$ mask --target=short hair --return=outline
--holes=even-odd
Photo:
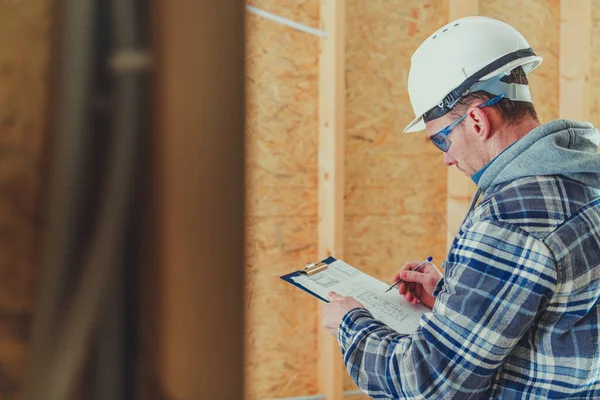
[[[539,122],[536,110],[531,102],[515,101],[505,98],[499,102],[492,106],[509,125],[517,125],[525,116],[529,116]],[[496,96],[483,90],[479,90],[468,95],[460,99],[458,103],[448,112],[451,116],[459,117],[464,114],[469,107],[476,102],[484,102]],[[507,83],[528,84],[528,79],[524,70],[520,66],[512,70],[510,74],[501,78],[500,80]]]

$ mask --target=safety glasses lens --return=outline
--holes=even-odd
[[[438,133],[439,134],[433,135],[430,139],[431,141],[436,147],[445,152],[448,149],[449,145],[448,140],[446,136]]]

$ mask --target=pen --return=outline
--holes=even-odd
[[[412,271],[414,271],[416,272],[422,269],[426,264],[430,263],[433,259],[433,257],[429,256],[427,259],[415,267]],[[399,279],[384,292],[385,293],[386,293],[397,285],[401,282],[403,282],[403,279]]]

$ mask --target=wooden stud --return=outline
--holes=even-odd
[[[450,247],[464,217],[468,211],[471,200],[477,188],[474,182],[468,177],[454,167],[449,167],[447,174],[447,246]],[[479,14],[479,0],[449,0],[449,20],[452,21],[460,18]]]
[[[460,18],[477,15],[479,14],[479,0],[449,0],[449,21],[453,21]]]
[[[345,0],[321,0],[321,29],[327,32],[327,37],[322,39],[320,44],[319,65],[319,200],[318,211],[319,215],[318,230],[319,234],[318,257],[322,259],[331,256],[342,259],[343,255],[344,192],[345,188],[344,176],[345,134]],[[344,370],[340,351],[336,339],[332,338],[322,326],[319,311],[319,382],[320,392],[325,393],[327,400],[340,400],[343,395],[343,376]]]
[[[591,0],[561,0],[560,46],[559,67],[560,71],[559,88],[559,117],[577,120],[589,120],[590,114],[590,94],[589,85],[591,41]]]
[[[156,192],[155,248],[149,250],[156,255],[158,282],[159,309],[144,312],[157,312],[158,327],[155,387],[160,388],[160,398],[185,400],[200,399],[240,399],[244,397],[243,331],[244,199],[244,15],[237,0],[201,1],[173,0],[159,0],[156,5],[156,101],[153,114],[156,119],[155,151],[154,156],[156,181],[151,185]],[[189,45],[188,37],[195,37],[194,47]]]

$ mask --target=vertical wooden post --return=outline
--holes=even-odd
[[[472,198],[477,188],[474,182],[468,177],[454,167],[449,167],[447,173],[447,246],[450,247],[463,219],[467,212]],[[449,0],[449,20],[452,21],[463,17],[477,15],[479,14],[479,0]]]
[[[322,259],[331,256],[343,258],[344,193],[345,189],[344,175],[345,137],[345,12],[346,0],[321,0],[321,28],[329,35],[320,42],[319,67],[319,183],[318,230],[319,234],[318,257]],[[326,394],[327,400],[341,400],[343,393],[343,365],[338,344],[320,324],[321,320],[319,311],[319,381],[320,391]]]
[[[156,77],[158,90],[154,111],[157,124],[155,145],[157,216],[155,228],[159,277],[157,286],[160,306],[157,312],[161,330],[158,340],[157,385],[163,393],[156,397],[183,400],[212,399],[240,399],[244,397],[243,348],[244,210],[244,11],[239,0],[158,0],[155,26],[157,38]]]
[[[479,14],[479,0],[449,0],[449,21],[452,21],[461,18],[469,16],[474,16]]]
[[[577,120],[588,120],[590,113],[590,93],[588,81],[590,68],[591,34],[591,0],[561,0],[560,48],[559,65],[560,70],[559,91],[559,117]]]

